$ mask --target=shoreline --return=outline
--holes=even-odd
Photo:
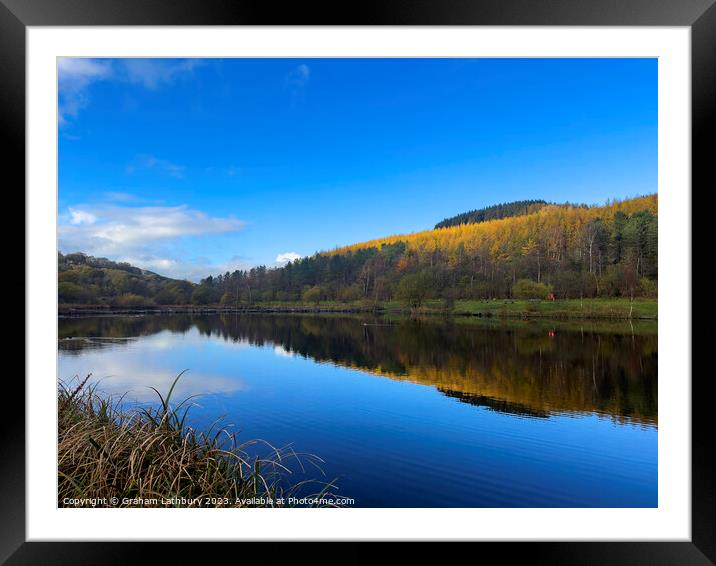
[[[57,395],[58,494],[57,506],[61,508],[222,507],[231,508],[262,507],[266,508],[304,506],[301,501],[310,500],[308,506],[340,507],[329,488],[335,488],[334,483],[322,482],[323,490],[317,495],[304,492],[301,482],[287,483],[292,470],[304,469],[303,461],[312,463],[319,469],[320,458],[267,444],[267,454],[249,457],[244,450],[257,440],[238,441],[236,434],[221,426],[215,433],[197,431],[185,424],[186,411],[180,414],[179,410],[187,401],[169,405],[170,397],[183,371],[174,380],[165,396],[157,392],[159,404],[156,408],[127,408],[122,405],[123,395],[116,397],[98,393],[96,383],[88,383],[90,376],[72,383],[59,381]]]
[[[231,307],[216,305],[173,305],[136,308],[118,308],[107,305],[58,305],[58,316],[67,318],[94,315],[116,316],[129,315],[193,314],[200,315],[235,314],[360,314],[463,317],[522,319],[589,320],[658,320],[657,312],[658,304],[657,299],[638,299],[633,302],[627,299],[567,299],[552,301],[538,301],[502,299],[498,300],[469,300],[457,301],[451,309],[441,305],[429,305],[413,309],[391,303],[364,305],[336,304],[274,304]]]

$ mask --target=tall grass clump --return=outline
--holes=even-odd
[[[96,384],[87,383],[90,376],[75,384],[60,382],[58,389],[58,506],[143,507],[272,507],[289,506],[288,499],[297,496],[325,500],[332,485],[321,481],[320,493],[305,495],[304,490],[317,482],[307,480],[287,485],[293,467],[297,465],[305,472],[304,463],[312,464],[319,471],[320,459],[312,455],[298,454],[290,449],[276,449],[261,441],[238,443],[235,436],[217,422],[207,431],[199,432],[186,423],[191,397],[177,404],[171,404],[172,393],[181,373],[165,396],[156,391],[159,403],[151,408],[126,408],[123,399],[99,394]],[[250,457],[245,450],[259,443],[265,444],[268,453],[265,458]]]

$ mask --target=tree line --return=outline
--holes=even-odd
[[[60,303],[99,302],[122,306],[136,306],[128,303],[183,304],[222,304],[226,306],[244,306],[268,302],[319,302],[328,301],[376,303],[395,300],[416,308],[429,299],[440,299],[448,303],[458,299],[527,298],[656,297],[658,274],[658,233],[657,194],[596,206],[543,204],[539,201],[522,201],[513,211],[527,205],[528,213],[457,225],[360,243],[296,260],[283,267],[262,266],[207,277],[197,284],[169,279],[129,266],[78,254],[60,256]]]
[[[245,304],[269,301],[379,301],[399,300],[411,306],[418,306],[428,299],[439,299],[542,298],[617,297],[656,297],[658,272],[658,229],[657,198],[656,194],[623,201],[613,201],[603,206],[546,205],[529,214],[449,227],[370,241],[299,259],[281,268],[260,267],[209,277],[200,282],[198,299],[206,303]]]
[[[479,209],[468,211],[443,220],[435,225],[435,229],[443,228],[465,224],[479,223],[508,217],[529,214],[538,210],[548,203],[543,200],[534,199],[532,200],[525,200],[502,203]]]

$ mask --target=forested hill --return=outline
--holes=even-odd
[[[658,197],[654,194],[622,201],[613,201],[601,206],[546,205],[529,214],[377,239],[340,248],[297,260],[282,268],[257,267],[248,271],[236,271],[203,280],[199,288],[204,299],[229,304],[242,304],[266,301],[379,301],[398,300],[415,307],[430,298],[447,300],[517,297],[524,298],[545,298],[551,293],[558,298],[633,296],[655,296],[657,287]]]
[[[468,211],[443,220],[435,225],[436,229],[443,228],[465,224],[472,224],[509,217],[533,213],[549,203],[543,200],[523,200],[506,203],[503,203],[479,209]]]
[[[376,239],[301,258],[281,268],[258,267],[207,277],[198,285],[169,279],[107,260],[78,261],[60,270],[60,302],[98,302],[121,306],[142,301],[160,304],[222,304],[228,306],[243,306],[266,302],[312,302],[330,301],[375,303],[397,300],[416,308],[427,299],[441,299],[449,303],[457,299],[526,298],[567,298],[656,296],[658,272],[658,198],[655,194],[598,206],[541,204],[536,211],[525,214]]]
[[[80,303],[103,304],[124,308],[142,307],[157,304],[185,304],[191,302],[192,293],[196,285],[189,282],[170,279],[125,263],[114,262],[104,258],[98,258],[80,253],[63,254],[58,253],[58,297],[60,304],[76,304]]]

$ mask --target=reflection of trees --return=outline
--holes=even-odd
[[[546,416],[555,411],[592,412],[657,424],[657,335],[586,331],[559,331],[552,337],[542,326],[518,328],[474,326],[435,320],[423,321],[413,320],[391,323],[383,319],[366,317],[241,315],[122,317],[61,320],[60,336],[90,336],[119,337],[147,335],[167,329],[183,333],[194,325],[201,334],[236,341],[247,341],[255,346],[279,345],[285,349],[311,359],[364,370],[375,374],[434,386],[445,394],[463,401],[501,411],[531,416]]]
[[[191,317],[187,316],[100,316],[84,318],[59,318],[59,338],[76,337],[91,337],[120,338],[135,337],[155,334],[165,330],[182,333],[192,328],[193,324]]]
[[[545,418],[549,416],[547,412],[531,408],[521,404],[471,393],[468,393],[439,388],[440,392],[449,397],[455,398],[462,402],[477,406],[483,407],[500,412],[530,417]]]
[[[87,350],[96,349],[100,349],[111,346],[126,345],[127,343],[136,341],[136,338],[115,338],[67,337],[60,340],[58,346],[59,350],[66,354],[79,354]]]

